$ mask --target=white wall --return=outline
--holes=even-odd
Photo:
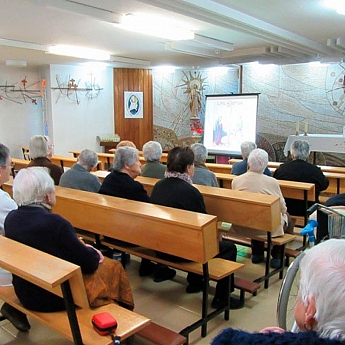
[[[68,150],[80,150],[88,148],[99,152],[103,151],[96,138],[100,134],[114,134],[113,87],[113,72],[112,68],[101,70],[93,68],[69,66],[52,65],[39,69],[19,68],[0,66],[0,107],[0,142],[10,147],[12,157],[22,158],[21,145],[28,145],[31,137],[37,134],[45,134],[45,121],[47,125],[48,134],[53,141],[55,148],[55,154],[62,155],[69,155]],[[78,91],[79,105],[75,100],[75,91],[71,94],[69,98],[58,90],[51,90],[51,87],[58,87],[56,76],[59,76],[61,83],[66,84],[71,78],[75,79],[79,89],[85,89],[95,82],[102,89],[96,97],[91,98],[86,96],[87,91]],[[40,90],[42,77],[47,81],[46,98],[43,102],[41,97],[37,97],[37,106],[28,99],[24,100],[21,92],[5,92],[5,85],[15,85],[15,90],[23,89],[22,80],[26,77],[27,82],[26,89]],[[46,117],[44,121],[44,110]]]
[[[0,142],[4,144],[10,148],[12,157],[23,158],[20,145],[28,145],[30,137],[34,135],[43,133],[42,118],[41,98],[37,96],[37,106],[29,99],[24,99],[20,90],[23,90],[23,85],[21,81],[26,77],[27,82],[26,87],[27,90],[40,90],[41,79],[40,71],[37,69],[0,66],[0,97],[3,97],[0,101]],[[15,88],[5,88],[4,85],[13,85]],[[15,89],[15,93],[10,91]],[[36,95],[30,95],[35,98]]]
[[[68,150],[81,150],[87,148],[91,149],[97,152],[101,152],[102,150],[96,137],[99,135],[110,134],[114,133],[113,87],[113,72],[112,68],[101,70],[78,66],[74,66],[50,65],[50,80],[52,89],[59,86],[67,87],[68,82],[73,78],[78,86],[79,91],[70,91],[67,96],[67,90],[51,90],[48,99],[51,103],[51,114],[48,114],[49,119],[48,134],[52,139],[55,147],[54,152],[58,155],[69,155]],[[97,96],[95,89],[92,93],[83,90],[94,84],[101,88]]]

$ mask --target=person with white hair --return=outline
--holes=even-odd
[[[50,176],[53,178],[55,185],[59,185],[60,179],[64,171],[62,167],[58,166],[51,162],[50,158],[51,159],[53,151],[53,146],[48,136],[40,135],[34,135],[30,140],[29,146],[29,150],[31,161],[28,165],[28,167],[39,166],[43,167],[48,168]]]
[[[199,143],[194,143],[196,144],[191,145],[191,148],[194,153],[194,175],[192,176],[192,180],[194,184],[198,184],[215,187],[219,187],[218,182],[214,172],[210,171],[205,164],[207,158],[208,152],[207,148],[203,144]]]
[[[149,141],[143,145],[143,150],[142,148],[144,159],[145,157],[146,163],[141,168],[141,176],[161,179],[165,177],[164,176],[166,170],[166,166],[161,163],[160,159],[162,155],[162,148],[160,143],[156,141]]]
[[[265,345],[295,344],[322,345],[345,345],[345,339],[345,239],[331,239],[317,245],[306,251],[300,262],[300,277],[298,298],[295,308],[295,319],[300,331],[296,333],[289,332],[277,327],[268,327],[256,333],[251,333],[241,330],[236,330],[229,328],[224,330],[212,341],[212,345],[262,344]]]
[[[60,258],[80,266],[83,274],[84,282],[90,306],[94,307],[112,303],[116,303],[133,311],[134,305],[133,298],[128,278],[120,262],[104,257],[99,250],[88,244],[83,243],[77,236],[74,228],[68,221],[59,215],[51,212],[51,208],[55,206],[56,200],[54,182],[48,173],[46,168],[40,167],[31,167],[19,171],[13,182],[13,196],[19,208],[12,211],[7,215],[4,226],[6,237]],[[62,298],[32,284],[13,274],[13,285],[17,296],[25,308],[41,312],[51,312],[65,309],[65,304]]]
[[[94,167],[98,164],[98,158],[97,154],[93,151],[88,149],[84,149],[79,155],[76,163],[61,176],[59,184],[60,186],[75,189],[98,193],[101,185],[100,180],[94,175],[90,173]]]
[[[16,309],[9,304],[5,302],[1,308],[1,314],[13,324],[19,331],[23,332],[27,332],[31,327],[29,323],[26,315],[17,309]],[[4,191],[0,188],[0,236],[3,236],[5,234],[4,227],[4,222],[6,217],[10,211],[17,209],[17,205],[15,201],[11,198],[9,194]],[[0,143],[0,187],[9,180],[10,176],[11,164],[10,150],[4,145]],[[12,284],[12,277],[11,273],[1,268],[0,269],[0,286],[7,286]]]
[[[232,189],[237,190],[266,194],[279,196],[280,201],[281,223],[277,229],[272,232],[272,237],[282,236],[284,232],[288,233],[292,233],[294,225],[287,211],[285,200],[282,194],[278,181],[271,177],[264,175],[263,173],[268,163],[268,156],[267,152],[261,149],[255,149],[249,154],[248,161],[248,172],[236,177],[232,182]],[[264,243],[256,240],[252,240],[252,263],[259,263],[264,261]],[[280,259],[280,254],[281,246],[273,246],[272,253],[271,267],[276,268],[281,267],[282,263]],[[242,231],[240,227],[236,227],[240,233]],[[257,235],[256,231],[253,235]]]
[[[150,199],[146,191],[141,183],[135,180],[136,177],[140,175],[141,169],[141,164],[139,160],[139,154],[136,148],[128,146],[117,147],[114,157],[114,160],[111,171],[104,180],[99,191],[100,194],[102,194],[144,202],[150,202]],[[155,264],[149,260],[142,258],[139,270],[139,276],[148,276],[155,273],[157,268]],[[164,270],[162,269],[159,275],[155,276],[156,281],[160,282],[171,279],[175,276],[176,271],[166,267]]]
[[[136,148],[128,146],[122,146],[117,148],[114,155],[114,159],[111,171],[105,178],[98,193],[139,201],[149,202],[149,196],[141,183],[134,179],[141,174],[141,164],[139,160],[139,154]]]
[[[279,180],[286,180],[310,183],[315,184],[315,202],[319,202],[319,198],[320,192],[328,188],[329,181],[320,168],[306,161],[310,153],[310,148],[309,143],[305,140],[296,140],[291,144],[290,151],[292,161],[280,165],[274,172],[273,177]],[[287,198],[286,203],[288,211],[291,215],[301,216],[305,216],[305,202],[302,200],[298,200]],[[310,207],[314,202],[308,202],[308,207]]]
[[[239,175],[244,174],[247,170],[248,158],[251,151],[257,148],[257,145],[253,142],[247,141],[245,141],[241,143],[241,153],[243,160],[234,164],[231,170],[231,174],[235,175]],[[273,176],[267,166],[264,171],[264,174],[268,176]]]

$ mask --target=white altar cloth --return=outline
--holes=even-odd
[[[296,140],[305,140],[309,142],[311,152],[326,152],[341,153],[345,153],[345,138],[343,135],[321,134],[308,134],[307,136],[303,135],[295,136],[297,135],[290,135],[287,140],[284,149],[284,153],[287,157],[290,150],[291,144]]]

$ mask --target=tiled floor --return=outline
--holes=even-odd
[[[126,270],[130,280],[133,291],[135,303],[135,311],[150,318],[160,324],[178,332],[199,318],[201,307],[201,293],[189,294],[185,293],[186,284],[185,273],[179,271],[173,280],[155,284],[150,277],[138,277],[139,259],[132,256],[131,261]],[[190,344],[195,345],[209,344],[212,339],[224,328],[228,327],[239,328],[251,331],[256,331],[268,326],[276,325],[276,303],[281,281],[276,275],[270,279],[270,285],[268,289],[263,289],[263,283],[256,297],[246,294],[245,307],[239,310],[231,310],[229,321],[225,321],[221,314],[208,323],[208,336],[201,339],[199,328],[190,334]],[[0,344],[7,345],[27,345],[31,344],[40,345],[70,345],[71,343],[49,329],[30,319],[32,327],[29,333],[20,333],[7,321],[0,322]],[[242,247],[244,251],[243,257],[239,256],[238,261],[243,261],[246,265],[237,275],[241,277],[252,280],[263,274],[265,265],[252,265],[246,254],[247,248]],[[134,344],[148,344],[137,338]],[[210,303],[213,298],[210,296]]]

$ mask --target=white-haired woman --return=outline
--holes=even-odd
[[[35,135],[30,139],[29,148],[30,155],[31,161],[28,165],[28,167],[38,166],[47,168],[51,177],[53,178],[55,185],[59,185],[60,179],[64,171],[60,166],[58,166],[51,162],[50,158],[51,159],[53,151],[53,146],[48,136],[39,135]]]
[[[58,214],[51,213],[51,209],[56,202],[54,183],[44,167],[31,167],[19,171],[13,183],[13,196],[19,208],[10,212],[5,220],[5,236],[80,266],[83,274],[87,294],[91,306],[99,306],[115,302],[132,310],[134,306],[130,285],[122,266],[119,262],[103,257],[100,251],[89,245],[82,243],[78,238],[72,225]],[[13,276],[13,283],[17,296],[26,308],[43,312],[57,311],[65,309],[62,298],[52,294],[16,276]]]
[[[300,263],[300,269],[301,275],[298,300],[295,309],[295,318],[301,332],[296,333],[286,332],[282,329],[275,327],[266,328],[260,332],[254,333],[249,333],[241,330],[227,329],[223,331],[213,340],[212,345],[262,344],[263,345],[293,344],[324,345],[336,345],[345,344],[345,239],[331,239],[317,245],[306,251]]]
[[[166,166],[161,163],[160,159],[162,155],[162,148],[160,143],[156,141],[149,141],[143,145],[143,155],[147,163],[141,167],[141,176],[161,179],[165,177],[164,176],[166,170]]]

